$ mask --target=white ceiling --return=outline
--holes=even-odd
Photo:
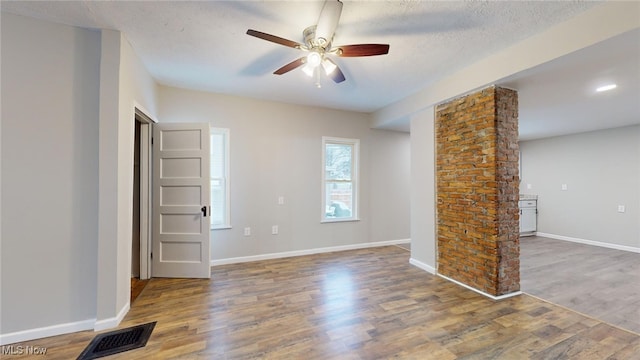
[[[124,33],[152,76],[161,84],[192,89],[291,103],[365,112],[372,112],[408,96],[489,55],[572,17],[598,4],[594,2],[559,1],[416,1],[408,0],[386,1],[344,1],[343,11],[333,43],[337,45],[364,43],[389,43],[391,52],[384,56],[335,59],[348,80],[338,85],[325,78],[320,89],[299,69],[281,76],[273,75],[274,70],[302,55],[299,51],[246,35],[246,29],[254,29],[303,43],[302,30],[316,23],[323,1],[1,1],[0,10],[80,27],[116,29]],[[613,71],[619,75],[631,71],[627,99],[640,93],[638,86],[640,47],[637,33],[612,46],[617,53],[610,57],[601,50],[584,50],[586,56],[572,54],[567,57],[503,80],[499,83],[519,90],[521,133],[523,139],[586,130],[575,125],[589,124],[591,131],[601,118],[590,120],[587,115],[601,112],[580,113],[570,105],[585,105],[595,98],[588,92],[578,99],[577,86],[586,86],[585,73],[604,72],[619,65],[608,62],[624,62],[626,67]],[[640,118],[637,102],[622,107],[636,113],[621,120],[611,119],[611,124],[625,125]],[[616,91],[606,95],[611,98],[628,90],[622,83]],[[568,121],[565,114],[582,114],[580,122]],[[400,123],[395,130],[409,130]],[[608,118],[614,117],[610,111],[605,111]]]
[[[522,72],[498,81],[499,85],[518,90],[519,100],[519,121],[520,141],[631,125],[640,123],[640,29],[637,29]],[[606,92],[596,93],[596,87],[613,83],[617,85],[616,89]]]

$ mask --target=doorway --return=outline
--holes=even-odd
[[[151,223],[150,216],[151,198],[150,194],[151,188],[150,184],[151,178],[151,125],[153,121],[136,107],[135,111],[134,134],[133,175],[132,217],[131,288],[131,297],[129,301],[133,302],[142,291],[149,280],[151,274],[150,247],[150,229]]]

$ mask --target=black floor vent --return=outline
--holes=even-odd
[[[76,360],[87,360],[99,358],[110,355],[131,350],[145,346],[155,326],[156,322],[153,322],[145,324],[118,330],[97,335],[79,356]]]

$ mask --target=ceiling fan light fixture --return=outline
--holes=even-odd
[[[303,71],[307,76],[312,77],[313,77],[315,70],[315,68],[314,67],[310,67],[308,64],[302,68]]]
[[[322,65],[324,69],[326,75],[329,75],[334,72],[337,67],[337,66],[334,62],[327,58],[326,58],[322,61]]]
[[[314,68],[320,65],[322,61],[322,56],[316,51],[311,51],[307,56],[307,61],[306,59],[307,66]]]

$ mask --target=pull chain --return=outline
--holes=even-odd
[[[320,77],[320,67],[317,67],[315,70],[315,74],[316,80],[315,84],[317,88],[321,88]]]

